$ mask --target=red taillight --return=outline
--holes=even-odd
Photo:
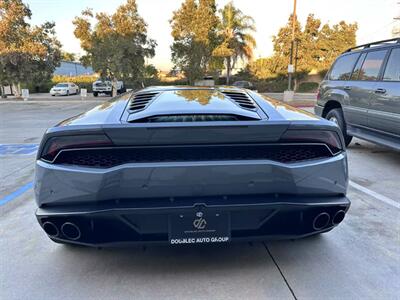
[[[332,131],[316,130],[288,130],[281,137],[280,141],[284,142],[303,143],[319,143],[324,144],[329,147],[332,153],[335,154],[343,150],[342,144],[339,136],[336,132]]]
[[[318,89],[316,97],[316,98],[318,102],[321,98],[321,93],[320,89]]]
[[[98,147],[109,146],[114,145],[111,141],[107,136],[103,135],[78,135],[74,136],[63,136],[50,138],[46,143],[43,149],[40,157],[48,161],[53,161],[57,155],[61,150],[69,149]]]

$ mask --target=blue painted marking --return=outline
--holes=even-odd
[[[39,145],[37,144],[0,144],[0,156],[9,155],[31,155],[37,152]]]
[[[0,207],[8,202],[13,200],[21,195],[32,188],[33,186],[33,182],[30,182],[22,186],[12,193],[0,199]]]

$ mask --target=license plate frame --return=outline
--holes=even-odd
[[[196,244],[219,243],[228,243],[231,239],[231,217],[229,212],[207,211],[200,211],[196,212],[185,212],[169,215],[169,244]]]

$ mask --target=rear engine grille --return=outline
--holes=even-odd
[[[241,121],[258,120],[255,119],[237,115],[221,114],[191,114],[189,115],[185,114],[180,115],[166,115],[154,116],[142,119],[131,121],[138,123],[147,123],[170,122],[201,122],[222,121]]]
[[[146,93],[141,93],[135,94],[131,100],[130,99],[129,110],[130,112],[134,113],[141,110],[145,109],[146,107],[149,103],[158,93],[159,92],[150,92]]]
[[[230,98],[241,107],[245,109],[251,110],[255,110],[256,108],[256,106],[254,102],[246,93],[238,92],[233,92],[223,91],[221,92]]]
[[[244,160],[270,160],[283,163],[292,163],[315,159],[331,157],[332,155],[326,146],[322,145],[210,145],[205,146],[199,145],[193,146],[170,146],[148,147],[134,147],[93,149],[69,150],[60,152],[54,163],[59,164],[75,165],[91,167],[99,167],[106,168],[128,163],[176,162],[193,161],[221,161]]]

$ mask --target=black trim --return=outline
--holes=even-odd
[[[63,236],[49,237],[55,241],[93,246],[107,246],[143,243],[168,243],[169,219],[171,215],[183,214],[195,216],[197,212],[210,213],[222,213],[230,215],[230,224],[232,241],[272,239],[299,238],[331,230],[336,225],[331,222],[319,230],[311,228],[315,217],[322,213],[329,213],[330,221],[339,210],[348,211],[351,202],[344,196],[306,196],[290,195],[279,197],[269,195],[256,197],[250,196],[234,200],[228,198],[216,200],[196,199],[189,201],[165,202],[165,205],[157,205],[154,200],[148,198],[147,203],[138,204],[133,201],[125,201],[125,204],[100,204],[94,205],[39,208],[35,214],[41,227],[45,222],[51,222],[59,227],[68,222],[75,224],[79,227],[81,234],[78,239],[72,240]]]

